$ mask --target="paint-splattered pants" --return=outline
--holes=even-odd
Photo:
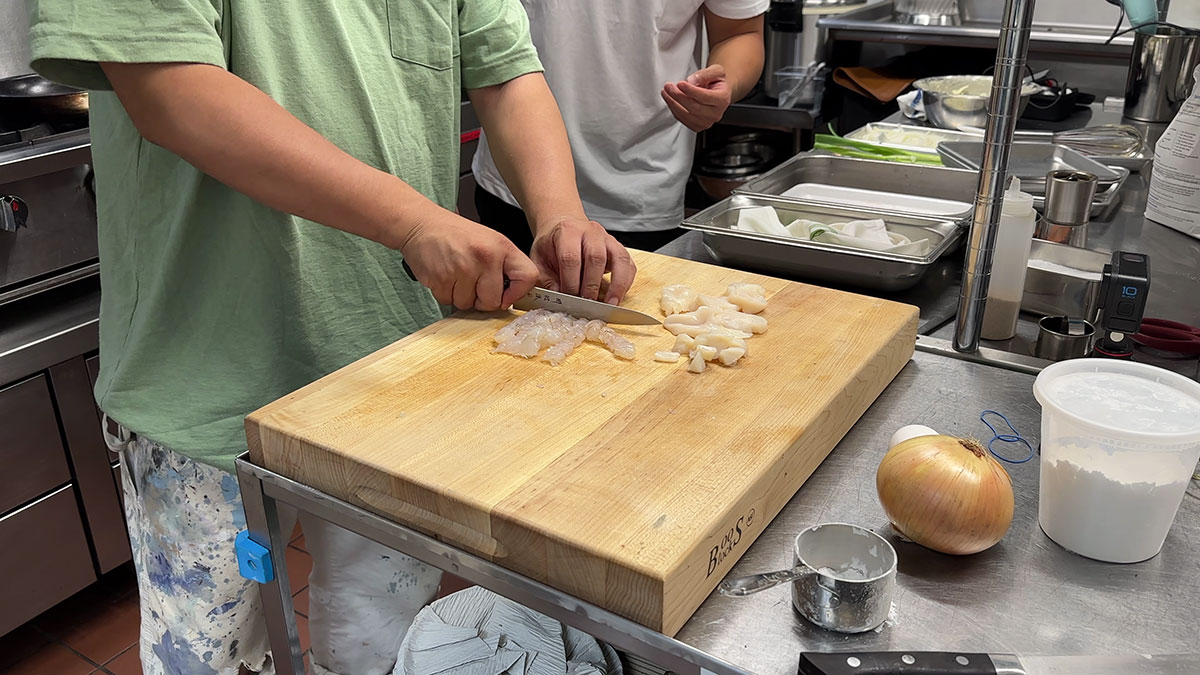
[[[106,434],[110,447],[121,453],[125,508],[141,600],[140,653],[145,675],[236,675],[240,665],[273,675],[258,585],[239,576],[234,549],[235,536],[246,524],[236,478],[231,474],[192,460],[143,438],[125,442]],[[417,612],[434,598],[442,572],[308,514],[301,516],[306,546],[314,561],[309,581],[312,671],[320,675],[384,675],[392,672],[401,641]],[[297,514],[280,504],[281,531],[291,533]]]

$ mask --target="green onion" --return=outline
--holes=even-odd
[[[814,148],[832,152],[844,156],[863,159],[869,159],[935,166],[944,166],[941,158],[936,154],[913,152],[840,137],[826,134],[817,134],[815,138]]]

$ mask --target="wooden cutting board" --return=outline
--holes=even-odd
[[[670,349],[675,338],[660,326],[617,327],[638,346],[636,361],[620,361],[601,347],[585,343],[560,366],[491,353],[493,333],[517,314],[459,314],[434,324],[251,414],[246,423],[252,460],[271,470],[464,548],[563,591],[672,636],[913,354],[918,312],[912,306],[636,251],[639,274],[626,306],[657,315],[660,288],[685,282],[701,292],[720,295],[730,282],[755,282],[768,289],[768,331],[749,340],[749,355],[733,367],[711,366],[702,374],[687,373],[685,365],[653,362],[653,351]]]

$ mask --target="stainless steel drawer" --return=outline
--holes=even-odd
[[[70,481],[71,475],[59,431],[58,423],[45,376],[39,375],[0,390],[0,429],[4,429],[4,441],[0,446],[0,513],[6,512]]]
[[[48,495],[0,518],[0,580],[0,635],[3,635],[95,581],[96,577],[72,485],[67,485]]]

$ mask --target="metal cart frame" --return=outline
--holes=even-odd
[[[623,651],[678,675],[750,675],[745,671],[674,639],[457,548],[256,465],[245,452],[236,459],[236,472],[243,500],[249,537],[269,551],[275,575],[269,581],[260,584],[270,643],[277,675],[300,675],[305,672],[286,568],[287,533],[280,531],[277,505],[281,503],[318,517],[489,590],[582,631]]]

